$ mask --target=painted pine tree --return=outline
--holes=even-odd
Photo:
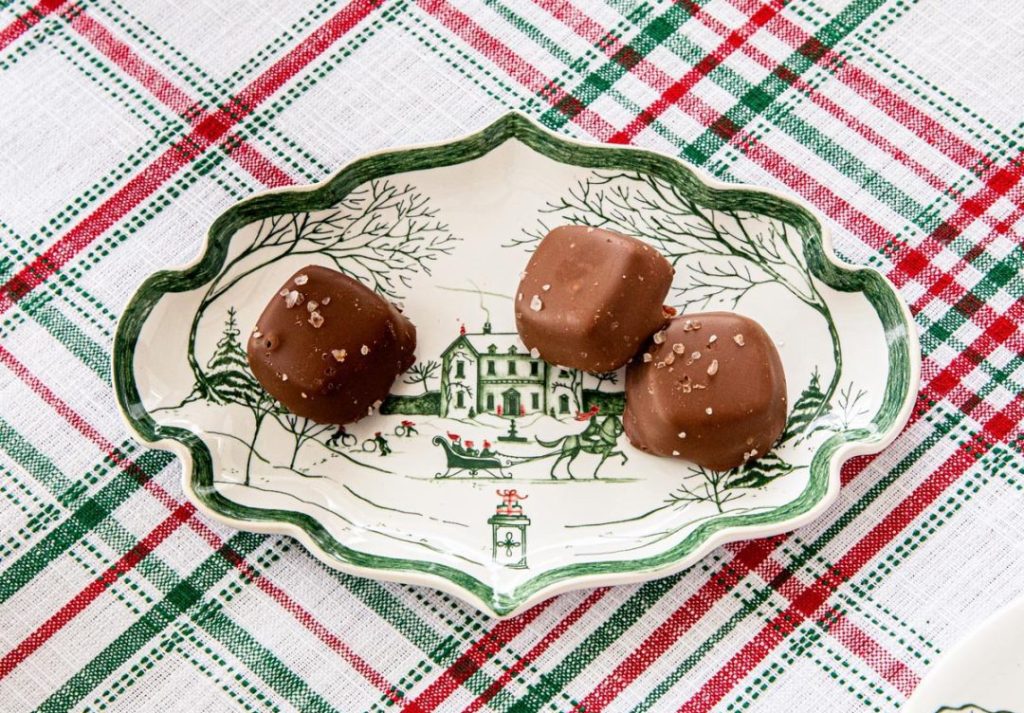
[[[235,308],[230,306],[221,337],[217,343],[213,355],[207,363],[211,400],[217,403],[246,403],[252,399],[256,390],[262,391],[249,369],[246,353],[242,348],[239,340],[240,332],[238,328]]]
[[[371,182],[352,192],[335,207],[328,210],[274,215],[254,223],[255,232],[250,242],[224,263],[219,274],[209,282],[193,317],[189,335],[188,361],[195,378],[197,398],[209,398],[210,382],[195,350],[196,341],[204,314],[219,301],[224,300],[235,286],[279,260],[307,256],[310,260],[327,261],[337,270],[391,299],[400,299],[418,274],[430,274],[432,264],[452,251],[456,238],[445,223],[437,219],[438,210],[430,205],[429,198],[410,185],[399,185],[383,180]]]
[[[595,172],[557,200],[548,203],[542,214],[557,216],[558,222],[602,227],[643,239],[653,245],[687,277],[685,286],[676,288],[677,305],[685,312],[714,308],[735,309],[740,300],[763,284],[783,289],[821,317],[830,337],[835,365],[828,383],[814,395],[816,403],[795,426],[814,423],[831,410],[831,401],[838,387],[843,357],[839,336],[831,312],[803,255],[803,236],[786,222],[745,210],[712,207],[699,202],[678,185],[652,175],[636,172]],[[506,243],[532,250],[550,228],[545,218],[538,225]]]
[[[815,423],[815,419],[823,412],[822,406],[828,397],[821,391],[819,371],[815,368],[808,386],[804,389],[793,406],[790,413],[784,433],[780,438],[780,442],[785,442],[797,436],[802,440],[816,431],[826,427],[823,423]]]
[[[251,464],[261,426],[265,418],[275,409],[276,403],[255,379],[250,370],[246,354],[239,341],[240,331],[237,324],[236,311],[232,305],[228,310],[221,338],[217,342],[214,352],[207,364],[207,397],[218,404],[236,404],[246,407],[252,414],[255,422],[245,469],[245,484],[249,485]]]

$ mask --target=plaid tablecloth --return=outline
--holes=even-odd
[[[158,3],[140,0],[11,0],[0,6],[0,710],[98,710],[667,710],[890,711],[902,704],[941,654],[994,609],[1024,592],[1024,415],[1022,231],[1024,224],[1024,4],[1002,0],[681,0],[674,2],[551,0],[430,0]],[[480,127],[513,108],[555,130],[591,140],[629,142],[675,153],[721,177],[795,191],[826,216],[842,258],[883,270],[908,299],[921,334],[924,379],[911,424],[884,454],[847,463],[840,499],[820,520],[790,535],[724,547],[683,575],[649,583],[567,594],[501,623],[430,589],[377,583],[328,571],[290,538],[233,532],[197,514],[182,496],[180,462],[131,440],[114,409],[108,359],[116,316],[147,273],[194,258],[213,217],[237,200],[269,186],[317,181],[347,160],[371,149],[452,137]]]

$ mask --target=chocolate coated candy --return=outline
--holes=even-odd
[[[247,343],[248,360],[255,377],[268,392],[292,413],[318,422],[344,424],[363,418],[387,395],[396,377],[413,364],[416,339],[415,327],[396,307],[360,283],[335,270],[313,265],[296,272],[269,301]]]
[[[553,230],[541,241],[528,264],[515,296],[516,326],[526,347],[548,362],[593,372],[611,371],[625,365],[647,338],[668,319],[662,305],[669,289],[674,271],[671,265],[658,251],[639,240],[606,230],[584,226],[563,226]]]
[[[734,313],[712,312],[675,317],[664,330],[654,334],[646,349],[627,367],[624,429],[633,445],[651,454],[680,457],[713,470],[727,470],[767,453],[785,428],[787,409],[786,383],[779,355],[767,333],[757,322]]]

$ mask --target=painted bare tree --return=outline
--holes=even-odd
[[[429,393],[428,382],[434,378],[441,366],[440,363],[434,360],[429,360],[424,362],[416,362],[406,373],[406,377],[402,382],[410,385],[418,383],[422,385],[424,393]]]
[[[781,287],[823,318],[831,340],[836,365],[831,380],[823,392],[818,391],[815,406],[807,415],[807,422],[813,422],[829,409],[842,371],[842,352],[838,332],[829,309],[802,257],[800,236],[786,223],[746,211],[710,208],[695,201],[675,185],[656,177],[635,172],[594,172],[557,201],[549,203],[544,213],[557,217],[557,223],[571,223],[606,228],[638,237],[657,247],[688,278],[685,286],[675,291],[683,310],[701,310],[713,305],[733,309],[752,289],[769,284]],[[545,219],[536,227],[510,243],[531,249],[550,229]]]
[[[611,371],[607,372],[587,372],[597,382],[595,389],[597,391],[601,391],[603,383],[608,383],[612,385],[617,385],[619,382],[619,373],[616,371]]]
[[[252,242],[228,260],[217,277],[210,282],[198,306],[191,325],[188,358],[195,380],[194,398],[209,398],[216,385],[211,383],[195,352],[195,342],[201,321],[209,308],[245,279],[274,262],[297,256],[306,256],[320,261],[327,260],[337,269],[391,299],[401,298],[416,274],[430,272],[432,262],[451,252],[457,240],[446,225],[437,219],[437,209],[430,206],[429,198],[410,185],[396,185],[387,180],[377,180],[352,192],[335,207],[324,211],[284,214],[265,218],[258,223]]]
[[[559,369],[559,376],[551,383],[552,393],[556,394],[563,393],[568,396],[574,408],[578,411],[583,411],[583,405],[580,399],[580,394],[582,393],[583,377],[584,372],[574,369]]]

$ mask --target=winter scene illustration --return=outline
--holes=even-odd
[[[844,327],[855,326],[860,339],[885,343],[881,327],[862,295],[835,293],[813,277],[805,262],[800,237],[793,227],[750,210],[721,211],[696,202],[667,181],[637,173],[589,170],[557,163],[513,141],[470,162],[369,181],[326,210],[268,215],[236,231],[219,274],[195,291],[166,294],[148,318],[135,358],[145,407],[158,423],[187,428],[201,438],[213,456],[213,480],[203,486],[244,507],[300,512],[320,521],[336,541],[368,555],[447,564],[509,591],[532,575],[560,566],[659,556],[704,522],[770,511],[797,498],[807,485],[811,460],[819,446],[833,435],[869,427],[886,375],[845,358]],[[676,283],[667,301],[680,310],[736,309],[759,319],[777,340],[787,373],[790,411],[787,428],[774,452],[747,466],[718,474],[677,460],[651,457],[632,448],[623,433],[624,373],[582,373],[533,358],[516,335],[512,296],[530,253],[547,229],[565,223],[596,225],[634,235],[659,248],[676,265]],[[284,278],[307,263],[327,265],[361,281],[402,306],[418,330],[417,360],[374,414],[347,426],[317,424],[290,414],[263,391],[248,368],[243,344],[262,308]],[[502,175],[501,185],[481,177]]]

